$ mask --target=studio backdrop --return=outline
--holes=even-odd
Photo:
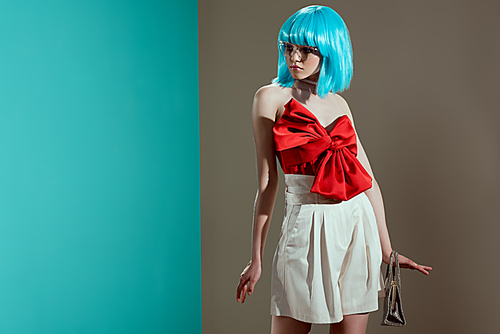
[[[496,312],[500,293],[496,281],[500,273],[494,259],[500,252],[498,203],[500,199],[500,133],[499,66],[500,52],[500,2],[492,0],[475,2],[462,0],[416,1],[363,1],[331,0],[318,3],[332,7],[341,15],[350,30],[354,53],[354,76],[349,89],[341,94],[349,103],[358,132],[384,196],[388,227],[393,248],[420,263],[433,266],[430,276],[407,270],[402,271],[402,294],[407,326],[396,331],[403,333],[491,333],[497,331]],[[270,333],[270,291],[272,258],[277,244],[283,216],[284,192],[282,178],[263,258],[263,272],[254,292],[243,305],[236,303],[236,289],[240,274],[250,259],[252,214],[257,187],[257,175],[250,113],[254,94],[259,87],[266,85],[276,76],[278,31],[285,20],[299,9],[312,3],[303,0],[238,2],[226,0],[199,1],[200,69],[200,128],[201,140],[203,248],[203,333]],[[386,333],[391,330],[378,325],[382,314],[380,309],[369,317],[368,333]],[[312,333],[327,333],[327,326],[317,326]]]

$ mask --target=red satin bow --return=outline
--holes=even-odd
[[[282,117],[276,122],[273,128],[276,150],[281,151],[283,163],[286,167],[300,165],[317,159],[313,166],[315,177],[311,192],[333,199],[347,200],[372,187],[372,179],[356,157],[357,153],[356,134],[348,116],[344,115],[337,118],[334,127],[328,132],[308,109],[292,98],[285,106],[285,110]]]

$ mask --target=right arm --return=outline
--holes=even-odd
[[[254,210],[252,236],[252,252],[250,261],[240,276],[240,281],[237,288],[237,301],[243,303],[245,299],[248,291],[249,296],[253,291],[255,285],[260,277],[262,270],[262,261],[266,239],[271,220],[278,188],[278,177],[274,142],[272,129],[275,121],[277,109],[279,104],[276,100],[276,94],[273,93],[277,87],[267,86],[258,90],[255,94],[252,109],[252,123],[256,152],[258,188],[254,205]]]

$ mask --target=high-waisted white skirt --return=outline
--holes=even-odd
[[[344,315],[374,311],[378,309],[378,298],[384,297],[383,280],[381,271],[382,253],[375,215],[370,202],[364,192],[346,201],[338,202],[310,192],[315,176],[307,175],[285,174],[286,191],[285,196],[285,216],[283,221],[279,240],[274,256],[272,271],[271,298],[271,315],[291,317],[309,323],[333,323],[340,322]]]

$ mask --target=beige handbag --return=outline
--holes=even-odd
[[[399,261],[397,252],[394,250],[391,254],[391,258],[390,263],[387,268],[387,271],[384,283],[385,289],[385,296],[384,301],[383,316],[381,321],[381,325],[390,326],[404,326],[406,323],[405,318],[403,313],[401,293],[401,282]],[[395,261],[395,267],[392,265]]]

